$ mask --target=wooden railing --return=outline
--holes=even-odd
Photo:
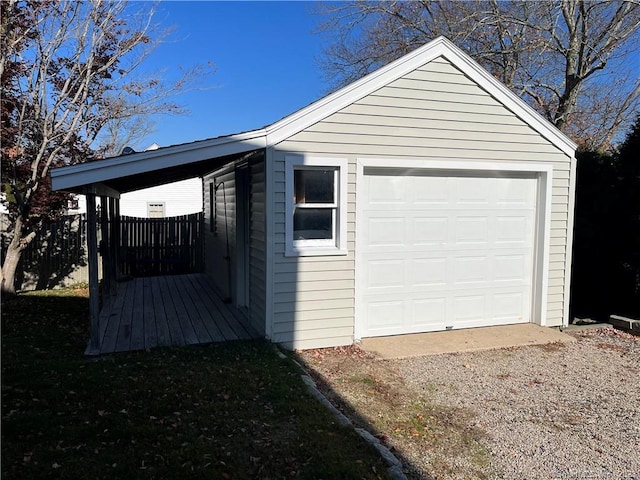
[[[173,274],[197,273],[204,271],[203,252],[203,238],[202,234],[203,216],[202,212],[190,215],[161,218],[141,218],[121,216],[119,220],[120,242],[120,274],[134,277]]]
[[[202,226],[203,222],[203,213],[191,215],[150,219],[122,216],[119,221],[120,229],[119,260],[120,274],[128,276],[146,276],[170,274],[199,273],[204,271]],[[16,288],[20,290],[47,289],[74,283],[88,282],[86,232],[86,216],[72,215],[43,226],[37,231],[37,235],[24,252],[16,276]],[[3,259],[10,238],[3,233],[0,237],[0,259]],[[102,236],[98,224],[98,239]]]

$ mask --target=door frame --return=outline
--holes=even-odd
[[[533,273],[531,299],[531,321],[541,326],[546,326],[548,285],[549,281],[549,267],[553,165],[544,163],[504,162],[493,162],[469,160],[453,160],[398,158],[356,158],[356,192],[364,192],[365,168],[380,168],[442,171],[471,172],[476,174],[484,172],[491,173],[501,172],[506,173],[535,173],[537,181],[537,192],[534,234]],[[364,229],[357,227],[362,225],[364,200],[356,197],[356,244],[355,267],[355,302],[354,339],[360,340],[366,332],[363,323],[365,306],[361,295],[363,282],[361,266],[363,262],[360,245],[362,245]]]

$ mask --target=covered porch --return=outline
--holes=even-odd
[[[200,178],[224,168],[247,165],[254,159],[264,157],[265,133],[260,131],[161,148],[156,150],[126,154],[116,157],[55,169],[51,172],[52,188],[85,195],[87,203],[87,246],[89,273],[90,342],[85,354],[94,355],[151,348],[155,346],[201,344],[260,336],[252,330],[246,317],[252,314],[248,293],[238,294],[239,281],[232,275],[243,268],[248,278],[247,262],[234,262],[238,245],[244,238],[234,239],[236,225],[244,225],[250,213],[249,206],[240,213],[224,204],[225,227],[216,239],[226,244],[226,251],[218,263],[209,265],[207,250],[200,261],[209,275],[188,275],[139,278],[123,282],[126,276],[119,266],[122,255],[120,197],[122,193],[196,177]],[[204,231],[213,232],[214,215],[210,212],[203,220]],[[204,203],[215,197],[213,185],[206,186]],[[227,303],[223,302],[216,292],[224,292]],[[102,279],[98,275],[98,263],[102,262]],[[100,197],[100,210],[96,209],[96,199]],[[100,224],[100,242],[96,234]],[[243,254],[249,259],[249,248]]]
[[[256,338],[260,337],[249,325],[243,313],[231,305],[223,302],[215,292],[208,277],[204,274],[181,275],[135,278],[118,284],[115,294],[108,296],[100,312],[99,323],[99,340],[97,345],[90,344],[86,353],[90,355],[97,355],[142,350],[160,346],[180,346]]]

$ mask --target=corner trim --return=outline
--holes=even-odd
[[[563,297],[564,302],[563,309],[563,314],[562,325],[565,327],[571,323],[569,316],[570,312],[571,290],[572,260],[574,233],[575,211],[575,197],[577,173],[577,159],[572,156],[570,168],[568,216],[567,221],[567,238],[565,258],[565,271]]]

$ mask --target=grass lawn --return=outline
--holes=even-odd
[[[88,304],[86,290],[22,294],[2,301],[2,478],[75,478],[266,478],[386,478],[386,468],[373,449],[351,430],[337,424],[331,414],[308,394],[295,365],[278,357],[267,342],[239,342],[114,355],[97,359],[82,356],[88,336]]]

